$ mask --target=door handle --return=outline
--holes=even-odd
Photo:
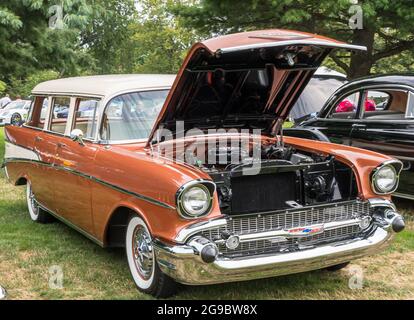
[[[40,137],[38,136],[37,136],[35,138],[35,142],[40,142],[44,140]]]
[[[67,145],[63,143],[59,142],[58,144],[57,142],[57,147],[62,148],[67,147]]]

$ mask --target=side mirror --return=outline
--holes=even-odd
[[[80,145],[84,145],[83,139],[84,135],[82,131],[83,130],[78,129],[73,129],[70,135],[70,138],[74,141],[79,143]]]

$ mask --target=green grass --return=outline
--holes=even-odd
[[[148,296],[137,291],[130,277],[123,250],[104,250],[94,244],[75,231],[58,222],[48,225],[39,225],[31,222],[26,207],[24,197],[24,188],[7,184],[3,175],[0,178],[0,284],[8,290],[10,299],[152,299]],[[349,267],[339,272],[331,273],[324,270],[255,281],[209,286],[184,287],[175,299],[398,299],[414,299],[414,225],[411,221],[407,230],[397,236],[393,245],[382,254],[354,261],[353,265],[360,266],[364,272],[364,288],[359,290],[352,290],[347,286],[351,276]],[[55,265],[61,266],[64,274],[63,290],[49,289],[49,268]],[[403,202],[398,204],[409,218],[414,206],[408,202]],[[0,158],[3,158],[4,147],[3,140],[3,130],[0,130]]]

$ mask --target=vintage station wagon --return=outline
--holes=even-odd
[[[165,75],[99,76],[57,80],[40,84],[33,91],[34,100],[27,122],[21,127],[6,126],[6,144],[5,169],[10,181],[17,185],[27,185],[27,200],[30,216],[34,221],[44,223],[54,217],[68,224],[103,247],[125,247],[132,278],[141,291],[162,297],[174,294],[176,282],[191,285],[209,284],[263,278],[324,268],[339,269],[353,259],[379,251],[387,245],[393,234],[404,229],[404,222],[391,201],[391,193],[397,188],[401,162],[380,154],[347,146],[283,136],[282,125],[302,90],[327,55],[335,48],[358,50],[365,49],[310,34],[278,30],[266,30],[223,36],[194,45],[177,77]],[[57,117],[57,110],[68,110],[66,117]],[[48,111],[42,115],[41,108],[47,99]],[[94,108],[86,113],[78,111],[92,104]]]

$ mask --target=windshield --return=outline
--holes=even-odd
[[[148,138],[153,126],[164,103],[168,94],[168,90],[160,90],[156,91],[136,92],[121,95],[111,100],[108,104],[104,112],[101,130],[101,139],[108,141],[112,141],[135,140]]]
[[[316,77],[311,79],[309,83],[306,87],[293,108],[290,114],[290,118],[294,119],[298,119],[307,115],[311,114],[315,112],[319,112],[325,103],[332,94],[341,86],[347,81],[343,80],[340,80],[336,78],[318,78]]]

